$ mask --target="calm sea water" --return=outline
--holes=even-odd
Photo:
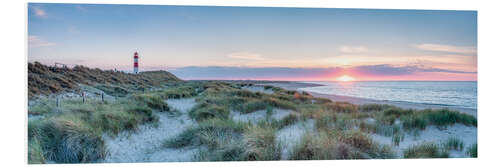
[[[378,100],[401,101],[415,103],[434,104],[448,106],[453,106],[477,109],[477,82],[473,81],[456,82],[446,81],[382,81],[372,81],[368,82],[307,82],[310,83],[315,83],[325,85],[325,86],[302,88],[302,90],[309,91],[317,93],[338,95],[373,99]]]

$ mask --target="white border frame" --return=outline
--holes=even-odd
[[[452,166],[468,166],[498,164],[495,160],[499,147],[495,137],[497,131],[499,111],[496,106],[499,81],[497,71],[500,71],[497,64],[499,57],[498,46],[499,32],[500,28],[497,16],[499,16],[498,7],[492,0],[491,3],[459,0],[414,0],[410,1],[392,0],[344,0],[340,1],[326,0],[309,1],[305,0],[214,0],[209,1],[203,0],[115,0],[111,1],[97,0],[35,0],[21,1],[13,0],[2,4],[0,8],[2,13],[0,17],[3,23],[1,29],[3,62],[2,75],[1,98],[3,113],[0,117],[2,137],[2,147],[1,155],[3,166],[27,166],[26,132],[27,78],[26,74],[27,70],[27,2],[54,3],[86,3],[109,4],[140,4],[173,5],[220,6],[249,6],[272,7],[300,7],[345,8],[395,9],[458,10],[478,10],[478,100],[478,130],[479,158],[475,159],[466,158],[462,159],[377,160],[294,161],[241,162],[206,162],[184,163],[146,163],[124,164],[90,164],[100,166],[223,166],[323,166],[341,165],[350,166],[424,166],[428,165],[433,166],[441,165]],[[89,164],[80,165],[51,165],[54,166],[89,166]]]

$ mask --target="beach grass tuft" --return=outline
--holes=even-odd
[[[422,144],[410,146],[410,147],[404,150],[404,158],[447,158],[449,157],[449,153],[445,150],[440,148],[438,144],[430,143],[422,143]]]
[[[477,158],[478,156],[477,147],[477,143],[474,144],[468,147],[466,152],[470,157]]]
[[[464,145],[463,141],[456,137],[451,137],[449,138],[445,141],[443,143],[443,147],[448,150],[455,150],[462,151],[464,149]]]
[[[43,163],[48,161],[52,161],[60,163],[74,163],[95,162],[105,157],[105,153],[104,142],[102,138],[102,133],[116,134],[127,130],[132,131],[136,130],[139,124],[150,123],[156,122],[158,118],[152,114],[152,110],[146,103],[140,102],[132,96],[129,98],[125,98],[104,103],[97,100],[89,100],[84,104],[76,100],[65,100],[61,101],[61,106],[56,109],[60,112],[53,112],[45,114],[44,117],[36,120],[30,120],[28,124],[28,133],[30,146],[32,146],[29,156],[29,161],[35,163]],[[56,110],[55,106],[51,106],[51,110]],[[40,106],[45,104],[36,104]]]

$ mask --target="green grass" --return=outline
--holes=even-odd
[[[447,158],[449,157],[449,153],[445,150],[441,149],[438,144],[430,143],[425,143],[417,145],[411,146],[408,148],[404,150],[404,158]]]
[[[136,94],[133,96],[134,100],[140,103],[142,103],[153,109],[156,109],[160,111],[170,111],[170,109],[168,106],[168,105],[161,96],[149,93],[145,93],[143,94]]]
[[[174,87],[165,89],[160,93],[163,98],[183,98],[195,96],[197,95],[196,87],[192,86],[177,86],[179,87]]]
[[[50,160],[61,163],[79,163],[92,162],[104,158],[105,152],[104,143],[100,136],[99,132],[94,131],[92,127],[82,120],[76,117],[65,116],[50,119],[43,122],[38,126],[36,130],[32,130],[32,132],[37,131],[37,134],[31,134],[33,140],[29,143],[35,143],[39,144],[42,151],[38,150],[39,152],[43,152],[43,158],[40,157],[38,152],[32,160],[43,159]]]
[[[468,147],[466,152],[470,157],[477,158],[478,154],[477,149],[477,143],[474,144]]]
[[[158,118],[153,115],[151,108],[141,102],[136,101],[134,97],[103,103],[98,100],[94,101],[89,99],[84,105],[78,100],[71,100],[61,101],[60,112],[51,112],[44,115],[44,117],[37,120],[30,120],[28,123],[28,141],[30,148],[28,160],[34,163],[44,163],[47,161],[54,161],[60,163],[82,163],[95,162],[104,158],[105,154],[104,143],[101,137],[103,133],[117,134],[122,131],[137,129],[139,124],[150,123],[156,122]],[[55,111],[55,108],[50,109]]]
[[[383,111],[392,107],[392,106],[385,104],[364,104],[359,106],[359,110],[365,112],[370,112],[374,111],[376,112]]]
[[[276,129],[275,128],[256,125],[252,125],[247,123],[233,121],[230,119],[209,119],[199,123],[198,126],[187,129],[179,135],[171,139],[165,141],[164,146],[170,148],[180,148],[190,146],[197,146],[202,145],[207,146],[208,150],[202,151],[197,155],[197,159],[201,161],[220,161],[263,160],[276,160],[280,158],[280,151],[278,145],[274,142]]]
[[[303,160],[389,158],[394,158],[395,154],[389,145],[382,145],[374,141],[367,133],[375,133],[390,137],[396,146],[403,141],[406,132],[424,129],[430,125],[447,126],[459,123],[470,126],[476,126],[477,122],[475,117],[446,109],[438,110],[411,110],[398,108],[393,106],[376,104],[356,105],[345,102],[333,102],[328,99],[316,98],[307,93],[287,90],[276,87],[264,88],[274,90],[271,95],[239,89],[241,85],[210,81],[165,85],[169,88],[147,92],[134,93],[117,99],[104,102],[90,99],[83,105],[80,100],[62,100],[60,108],[55,108],[55,103],[47,99],[36,105],[30,107],[29,112],[33,115],[44,115],[40,120],[30,120],[28,124],[28,159],[30,164],[51,161],[66,163],[94,162],[104,158],[104,144],[102,140],[102,133],[115,135],[123,131],[134,131],[141,124],[158,122],[157,118],[152,111],[165,111],[169,113],[179,113],[169,107],[165,100],[171,98],[195,97],[197,103],[187,114],[198,122],[175,137],[165,140],[163,144],[166,148],[203,147],[196,156],[197,161],[230,161],[279,160],[281,155],[280,143],[275,142],[276,132],[301,120],[314,119],[315,128],[307,132],[290,152],[290,159]],[[450,149],[463,150],[463,143],[457,139],[449,139],[438,145],[430,143],[410,147],[403,152],[406,158],[424,158],[447,157]],[[256,123],[235,121],[230,118],[230,112],[249,113],[266,109],[266,117]],[[279,120],[272,119],[273,109],[287,109],[295,112]],[[466,148],[471,155],[477,155],[477,145]],[[372,118],[376,121],[372,123],[364,122],[365,118]]]
[[[429,125],[441,126],[447,126],[459,123],[469,126],[477,126],[477,119],[473,116],[463,113],[446,109],[442,109],[434,110],[429,109],[418,111],[410,109],[404,109],[392,107],[383,111],[382,115],[377,119],[387,124],[393,124],[396,119],[400,119],[402,123],[404,128],[408,130],[414,129],[418,129],[423,130]]]
[[[45,98],[43,99],[39,99],[38,103],[40,104],[29,107],[28,112],[28,114],[35,115],[42,115],[50,113],[54,111],[55,111],[55,101],[49,101],[49,100]]]
[[[287,126],[291,125],[295,123],[299,120],[299,117],[297,115],[293,114],[289,114],[289,115],[280,120],[275,120],[273,119],[270,126],[279,130]]]
[[[344,132],[322,130],[315,134],[311,133],[306,133],[302,138],[299,144],[295,146],[291,154],[291,159],[298,160],[316,160],[339,159],[358,159],[381,158],[383,159],[388,158],[394,158],[395,154],[389,146],[379,144],[375,142],[369,137],[359,131],[354,131]]]
[[[103,91],[105,93],[112,96],[119,97],[124,97],[130,93],[131,93],[129,89],[124,88],[120,86],[108,84],[97,84],[99,85],[95,85],[95,89],[96,88]]]
[[[229,117],[230,112],[228,107],[223,105],[210,104],[205,102],[204,103],[200,103],[196,105],[195,106],[189,113],[190,117],[193,118],[198,121],[202,121],[208,119],[216,118],[221,119],[228,119]]]
[[[329,102],[331,103],[327,103],[323,104],[323,105],[327,111],[340,112],[350,113],[357,112],[358,110],[358,106],[350,103],[344,102]]]
[[[243,140],[244,154],[243,160],[247,160],[251,161],[256,160],[260,161],[267,160],[280,160],[280,148],[276,142],[275,144],[275,137],[276,129],[267,127],[255,126],[251,126],[246,129],[243,135]]]
[[[400,142],[402,142],[404,139],[405,135],[401,133],[397,133],[393,135],[392,140],[392,141],[395,146],[399,146]]]
[[[234,109],[243,113],[249,113],[254,112],[260,110],[266,109],[270,106],[262,100],[254,100],[256,99],[246,100],[245,98],[245,102],[238,105],[239,104],[234,105],[233,109]]]
[[[209,119],[199,122],[198,126],[192,127],[185,130],[180,134],[174,138],[168,139],[164,142],[163,146],[170,148],[180,148],[188,146],[207,145],[213,148],[218,146],[214,140],[209,139],[207,134],[226,134],[230,135],[237,134],[241,134],[244,130],[248,124],[240,122],[236,122],[230,119],[221,119],[215,118],[213,119]],[[202,139],[201,136],[206,136]]]
[[[360,158],[359,153],[355,152],[351,147],[345,144],[340,143],[331,136],[322,131],[318,134],[314,134],[310,132],[304,134],[301,138],[300,142],[294,147],[290,154],[290,160],[321,160],[344,159],[351,159]]]
[[[445,141],[443,143],[443,147],[448,150],[455,150],[462,151],[464,149],[464,145],[463,141],[456,137],[451,137],[449,138]]]
[[[28,147],[28,163],[31,164],[42,164],[46,163],[44,153],[37,135],[29,140]]]

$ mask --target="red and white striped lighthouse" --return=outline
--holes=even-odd
[[[139,57],[137,52],[135,52],[134,55],[134,72],[136,75],[139,71],[138,66],[138,59]]]

